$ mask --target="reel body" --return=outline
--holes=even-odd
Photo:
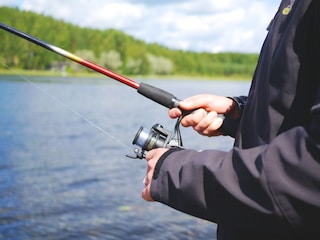
[[[182,140],[180,131],[179,127],[180,121],[179,117],[175,126],[174,132],[169,131],[159,124],[154,124],[150,130],[143,127],[140,127],[134,138],[132,144],[138,146],[134,150],[135,156],[126,155],[127,157],[134,158],[140,158],[140,159],[144,158],[147,151],[157,148],[182,147]]]

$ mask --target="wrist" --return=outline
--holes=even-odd
[[[153,179],[157,179],[159,175],[160,169],[163,163],[168,156],[172,153],[178,151],[183,150],[182,148],[176,147],[171,147],[173,148],[169,148],[169,150],[163,153],[160,157],[156,164],[155,169],[153,175]]]
[[[236,100],[236,97],[226,97],[231,100],[230,105],[230,106],[228,110],[225,114],[226,117],[233,119],[239,119],[241,117],[242,109],[243,109],[240,102]]]

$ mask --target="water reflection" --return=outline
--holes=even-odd
[[[183,214],[157,203],[150,204],[143,201],[140,196],[142,181],[146,170],[144,161],[128,159],[124,155],[130,151],[132,138],[140,126],[150,127],[155,123],[160,123],[169,129],[173,127],[175,122],[167,117],[167,110],[119,84],[103,80],[94,80],[43,78],[32,79],[46,92],[56,97],[72,109],[80,113],[107,131],[113,138],[104,134],[60,104],[30,84],[19,80],[1,76],[0,81],[0,232],[0,239],[181,239],[215,239],[215,225]],[[158,81],[153,84],[174,93],[179,93],[179,99],[212,89],[223,95],[246,94],[248,83],[205,82],[187,82],[176,81],[164,82]],[[191,130],[181,129],[185,145],[198,149],[215,148],[224,150],[231,147],[233,141],[229,138],[211,139],[198,136]]]

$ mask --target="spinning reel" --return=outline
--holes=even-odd
[[[181,134],[179,126],[180,126],[181,116],[177,121],[175,125],[174,131],[172,132],[166,129],[160,124],[154,124],[151,129],[147,129],[141,126],[136,134],[132,143],[137,146],[134,150],[135,156],[126,155],[127,157],[134,158],[141,158],[139,159],[145,158],[146,152],[153,149],[158,148],[183,147]]]

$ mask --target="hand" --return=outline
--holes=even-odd
[[[186,110],[196,110],[190,114],[186,115],[181,121],[181,125],[185,127],[191,127],[200,134],[207,136],[217,136],[222,134],[218,130],[223,123],[223,119],[218,114],[229,114],[231,118],[236,118],[240,117],[240,114],[235,103],[232,99],[220,96],[213,95],[209,94],[204,94],[191,97],[184,100],[179,103],[179,108],[174,108],[169,110],[169,117],[174,118],[180,117],[182,113],[181,109]]]
[[[168,149],[166,148],[159,148],[155,149],[148,151],[146,155],[147,165],[147,170],[146,177],[144,180],[145,187],[142,192],[142,198],[146,200],[147,201],[154,201],[151,196],[151,191],[150,193],[151,187],[151,183],[153,176],[155,167],[159,159]]]

